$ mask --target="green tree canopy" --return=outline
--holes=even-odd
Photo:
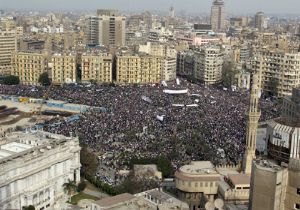
[[[22,210],[35,210],[35,207],[32,205],[28,205],[30,206],[24,206],[23,205]]]
[[[63,184],[64,191],[68,193],[68,195],[73,195],[76,191],[77,187],[75,181],[73,181],[69,179],[68,182],[67,182]]]
[[[49,80],[49,76],[47,72],[42,73],[39,77],[38,81],[41,85],[45,86],[49,86],[51,83],[50,78]]]
[[[269,81],[268,83],[269,89],[269,94],[273,96],[277,95],[278,93],[279,80],[276,78],[272,77]]]
[[[228,62],[224,62],[222,69],[222,81],[224,86],[229,87],[233,84],[234,77],[237,72],[235,65],[233,61],[226,61]]]
[[[82,175],[86,177],[89,176],[94,176],[96,172],[98,164],[98,163],[96,155],[88,150],[87,146],[82,145],[82,148],[80,154],[80,161],[82,165],[81,170]]]
[[[4,84],[7,85],[18,85],[20,82],[19,77],[12,75],[8,75],[10,76],[6,76],[3,81]]]

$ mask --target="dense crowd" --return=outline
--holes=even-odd
[[[207,87],[197,84],[193,84],[183,80],[180,85],[171,82],[167,87],[159,85],[141,85],[123,86],[101,85],[66,85],[62,87],[53,87],[49,90],[41,87],[17,86],[0,86],[0,94],[18,95],[37,98],[41,98],[46,94],[51,99],[59,100],[99,107],[104,107],[106,111],[89,111],[82,114],[79,120],[69,123],[62,118],[55,118],[45,123],[45,129],[50,132],[68,135],[76,134],[81,136],[85,142],[102,160],[106,166],[116,169],[125,169],[132,158],[153,157],[164,155],[170,159],[174,169],[193,160],[211,160],[215,163],[228,163],[237,164],[242,158],[246,136],[246,118],[245,114],[249,103],[249,92],[242,93],[225,90],[221,87],[213,86]],[[268,100],[260,99],[260,107],[262,111],[261,121],[278,116],[279,106]],[[170,95],[162,92],[166,89],[188,89],[188,94]],[[175,104],[193,105],[191,106],[173,106]]]

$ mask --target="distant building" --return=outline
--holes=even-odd
[[[11,54],[17,50],[17,43],[16,36],[14,31],[1,31],[0,29],[0,76],[2,76],[9,75],[11,70]]]
[[[254,27],[258,29],[259,31],[263,31],[266,27],[267,29],[265,14],[263,12],[259,12],[257,13],[256,14],[254,20]]]
[[[43,50],[45,47],[45,41],[41,40],[31,40],[25,39],[27,40],[20,40],[18,50],[21,51],[26,51],[39,50]]]
[[[48,71],[48,61],[47,57],[44,53],[40,52],[14,52],[13,54],[12,52],[11,66],[12,64],[11,74],[19,77],[20,81],[21,84],[28,85],[38,85],[38,80],[40,75],[43,73]]]
[[[25,133],[21,132],[11,133],[0,139],[0,201],[0,210],[13,209],[20,209],[24,206],[34,205],[36,209],[49,209],[55,205],[57,201],[63,197],[64,193],[63,184],[72,179],[76,183],[80,183],[80,149],[78,137],[67,137],[40,131]]]
[[[225,30],[225,10],[224,1],[222,0],[214,0],[211,9],[211,22],[212,30],[215,32],[221,32]]]
[[[97,16],[95,17],[89,17],[87,20],[87,39],[89,44],[99,45],[112,46],[121,46],[125,45],[125,24],[126,18],[122,16],[121,15],[120,17],[118,12],[114,10],[97,10]]]

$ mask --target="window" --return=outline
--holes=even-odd
[[[298,209],[296,210],[300,209],[300,204],[296,203],[295,205],[294,203],[294,209]]]
[[[300,195],[300,188],[297,188],[297,194]]]

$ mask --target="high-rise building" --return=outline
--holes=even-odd
[[[9,75],[11,70],[11,56],[12,52],[15,52],[17,48],[17,44],[15,32],[13,31],[0,31],[0,76],[2,76]]]
[[[254,23],[254,27],[258,29],[259,31],[263,31],[266,27],[266,23],[265,14],[263,12],[259,12],[255,14]]]
[[[111,54],[107,53],[94,53],[90,52],[92,53],[84,53],[81,57],[81,67],[82,71],[81,80],[84,81],[88,81],[92,80],[98,83],[110,83],[113,81],[112,74],[112,68],[113,58]]]
[[[91,16],[86,19],[87,29],[86,33],[87,39],[87,43],[90,45],[95,45],[99,44],[98,33],[99,35],[98,18],[97,16]]]
[[[28,85],[38,85],[38,80],[40,75],[48,70],[48,62],[47,57],[44,53],[38,52],[16,52],[12,53],[12,61],[11,59],[12,65],[11,74],[19,77],[20,81],[21,84]]]
[[[175,10],[173,6],[171,6],[169,10],[169,15],[171,18],[175,18]]]
[[[212,30],[216,32],[221,32],[225,30],[225,10],[224,1],[222,0],[214,0],[211,9],[211,22]]]
[[[97,16],[89,17],[87,20],[87,39],[89,44],[97,45],[116,46],[120,46],[125,45],[125,24],[126,18],[122,16],[120,16],[118,12],[114,10],[97,10]]]
[[[260,88],[259,87],[259,76],[257,75],[253,75],[252,82],[250,97],[250,105],[247,117],[247,123],[246,144],[246,150],[244,155],[243,164],[243,170],[245,174],[251,174],[252,167],[252,163],[255,158],[256,147],[257,129],[259,119],[261,115],[261,112],[259,111],[258,104],[261,92]]]
[[[52,55],[51,62],[52,60],[51,67],[51,73],[52,83],[55,84],[74,83],[77,81],[77,58],[75,54],[73,53],[63,54],[59,54],[57,53]]]
[[[80,149],[78,137],[67,137],[46,132],[40,131],[33,132],[20,132],[10,133],[0,139],[0,210],[17,209],[22,209],[22,207],[32,205],[37,209],[49,209],[60,203],[58,202],[64,195],[64,189],[63,184],[68,182],[68,180],[74,181],[76,184],[80,182]],[[57,206],[59,210],[63,207]]]
[[[198,50],[195,51],[194,60],[195,58],[194,69],[194,77],[199,80],[204,82],[207,85],[215,84],[219,82],[221,82],[222,76],[223,57],[223,53],[221,51],[220,47],[216,46],[210,46],[206,47],[203,47]]]

